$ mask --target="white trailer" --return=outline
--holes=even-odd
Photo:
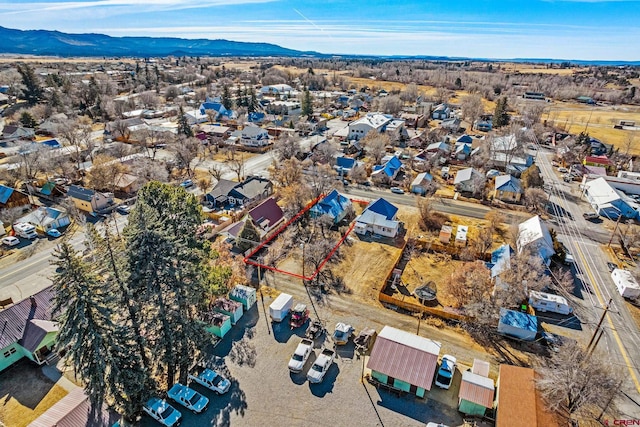
[[[640,297],[640,286],[629,270],[619,269],[615,269],[611,272],[611,276],[621,296],[625,298],[631,299],[635,299]]]
[[[269,313],[272,321],[276,322],[280,322],[285,319],[291,308],[293,303],[293,296],[285,293],[282,293],[270,304],[269,309]]]
[[[529,303],[536,311],[543,312],[551,312],[566,315],[572,314],[573,309],[568,304],[567,300],[562,296],[535,291],[530,291]]]
[[[13,227],[17,235],[23,238],[30,239],[34,239],[37,237],[36,228],[32,224],[26,223],[16,223]]]

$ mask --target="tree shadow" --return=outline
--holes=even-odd
[[[224,337],[213,346],[208,347],[206,351],[208,354],[223,357],[230,355],[232,351],[235,351],[235,356],[241,358],[238,360],[243,360],[243,357],[248,357],[247,361],[250,361],[252,343],[249,342],[255,333],[255,328],[260,317],[256,303],[252,308],[244,313],[243,315]],[[237,349],[233,350],[237,342],[240,342]]]
[[[19,361],[9,368],[0,374],[0,405],[6,406],[10,399],[14,399],[20,403],[24,407],[34,410],[51,390],[55,384],[52,380],[48,378],[42,373],[41,368],[24,359]]]

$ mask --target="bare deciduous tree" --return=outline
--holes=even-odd
[[[373,164],[379,164],[381,160],[384,156],[386,152],[386,146],[391,145],[391,141],[388,135],[374,131],[370,131],[362,140],[362,144],[364,147]]]
[[[537,212],[543,212],[548,200],[548,196],[542,189],[538,188],[531,187],[525,189],[524,198],[526,205],[532,208]]]
[[[490,273],[483,261],[466,262],[462,267],[456,269],[450,278],[449,291],[450,296],[455,300],[457,307],[462,307],[471,306],[475,304],[485,304],[489,302],[492,285],[490,279]]]
[[[462,116],[466,119],[472,127],[474,123],[484,112],[484,105],[483,107],[482,99],[480,95],[469,95],[462,98],[461,102]]]
[[[192,168],[191,163],[197,156],[201,146],[201,144],[199,140],[195,138],[178,138],[176,141],[171,143],[168,148],[172,151],[178,168],[186,170],[188,176],[192,176]]]
[[[244,169],[245,163],[244,156],[240,154],[239,158],[238,156],[228,162],[228,166],[231,171],[235,173],[239,182],[243,180],[244,176]]]
[[[294,157],[298,156],[301,151],[300,144],[298,138],[288,135],[282,135],[275,141],[274,146],[274,150],[278,155],[279,160],[285,160]]]
[[[269,170],[271,178],[279,187],[288,187],[300,183],[302,179],[302,163],[295,158],[290,158],[290,159],[279,162],[275,159]]]

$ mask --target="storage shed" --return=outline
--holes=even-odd
[[[228,333],[232,326],[231,321],[231,317],[225,314],[217,312],[211,312],[207,319],[209,326],[205,329],[209,332],[219,337],[219,338],[223,338]]]
[[[514,337],[522,340],[531,341],[535,340],[537,332],[538,325],[536,317],[528,314],[502,308],[500,309],[500,320],[497,328],[499,333]]]
[[[228,298],[221,297],[215,300],[212,307],[214,311],[228,315],[230,317],[232,325],[235,325],[240,318],[242,317],[243,313],[243,307],[242,303],[228,299]]]
[[[444,244],[448,244],[450,241],[452,233],[452,226],[448,225],[443,225],[440,231],[439,238],[440,242]]]
[[[229,294],[229,299],[239,302],[243,305],[245,311],[248,311],[256,302],[256,289],[248,286],[240,285],[236,285]]]
[[[495,388],[493,380],[486,376],[475,373],[471,370],[463,372],[459,395],[459,403],[458,410],[467,415],[484,416],[486,409],[493,407]]]
[[[464,246],[467,243],[468,226],[459,225],[457,228],[456,237],[456,245]]]

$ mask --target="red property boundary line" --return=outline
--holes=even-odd
[[[280,269],[254,261],[250,259],[253,256],[294,222],[303,215],[322,199],[326,196],[323,193],[307,205],[293,217],[279,228],[267,239],[261,243],[242,259],[245,264],[250,265],[291,276],[307,281],[313,280],[319,273],[324,266],[346,239],[355,226],[355,222],[353,223],[320,264],[318,268],[309,276],[304,276],[300,274]]]

